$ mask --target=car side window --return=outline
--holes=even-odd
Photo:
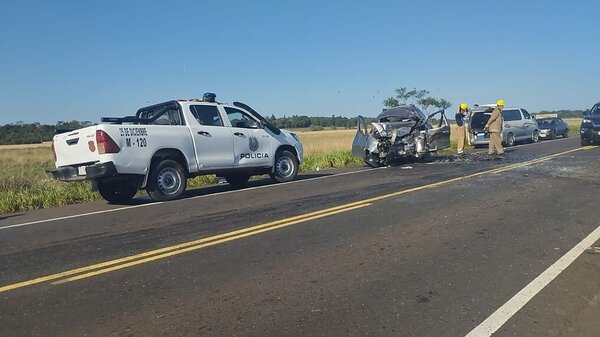
[[[503,109],[502,114],[504,121],[514,121],[521,120],[521,114],[519,110],[511,109],[513,110],[504,110]]]
[[[195,118],[201,125],[210,126],[223,126],[223,123],[217,107],[218,106],[212,105],[190,105],[190,111]]]
[[[531,115],[524,109],[521,109],[521,110],[523,113],[524,118],[527,119],[531,119]]]
[[[225,106],[225,110],[230,121],[233,127],[244,128],[248,128],[257,129],[261,125],[257,122],[251,117],[246,113],[238,109],[226,107]]]

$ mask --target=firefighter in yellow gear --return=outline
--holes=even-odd
[[[501,99],[496,102],[496,107],[493,111],[490,118],[486,124],[484,130],[490,133],[489,143],[488,154],[492,156],[495,152],[500,157],[504,154],[504,150],[502,146],[502,140],[503,122],[502,111],[504,108],[504,100]]]
[[[457,125],[457,153],[460,155],[464,153],[464,149],[466,132],[465,118],[468,113],[468,103],[461,103],[455,116],[455,121]]]

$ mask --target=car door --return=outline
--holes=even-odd
[[[274,153],[272,149],[272,137],[262,125],[262,124],[247,112],[237,108],[228,107],[224,107],[228,119],[231,124],[231,130],[233,134],[233,141],[234,167],[265,167],[272,165]]]
[[[224,126],[223,117],[219,111],[217,105],[190,105],[189,110],[196,120],[190,121],[189,126],[193,137],[196,156],[200,170],[227,168],[232,168],[234,165],[233,146],[234,147],[232,131],[230,127]]]
[[[565,135],[567,131],[568,127],[568,125],[560,118],[558,118],[556,119],[557,123],[557,133],[561,135]]]
[[[359,115],[357,118],[357,131],[354,138],[352,145],[352,151],[353,155],[359,158],[365,158],[365,151],[367,147],[368,133],[366,123],[363,117]]]
[[[441,110],[428,116],[427,121],[431,121],[435,119],[437,121],[436,125],[431,127],[427,132],[427,136],[428,146],[430,151],[434,151],[450,147],[450,125],[445,115],[445,111]]]
[[[524,138],[528,140],[533,139],[533,135],[536,130],[538,130],[538,127],[537,123],[533,117],[524,109],[520,109],[522,113],[523,119]]]
[[[523,126],[523,119],[521,113],[519,109],[504,109],[502,112],[504,122],[503,129],[503,140],[507,140],[506,139],[511,132],[516,140],[523,140],[525,133]]]

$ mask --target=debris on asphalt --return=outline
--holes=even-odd
[[[600,254],[600,246],[596,247],[590,247],[586,249],[587,254],[588,253],[595,254]]]

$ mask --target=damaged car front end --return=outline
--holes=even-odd
[[[355,156],[363,159],[365,163],[373,167],[383,166],[404,158],[420,159],[439,150],[450,146],[450,126],[445,114],[445,109],[435,112],[427,116],[414,105],[408,105],[392,108],[384,111],[376,118],[377,122],[372,122],[369,130],[363,116],[358,116],[358,129],[353,142],[352,151]]]

